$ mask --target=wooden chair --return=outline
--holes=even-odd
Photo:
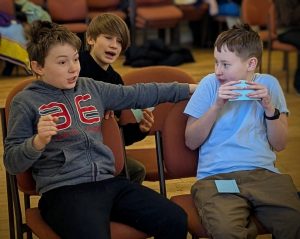
[[[7,14],[11,16],[15,16],[15,12],[14,1],[12,0],[0,0],[0,11]]]
[[[183,15],[182,20],[189,21],[197,21],[203,18],[208,11],[209,7],[210,6],[206,3],[204,2],[200,4],[196,6],[197,5],[191,4],[176,4],[177,7],[182,11]]]
[[[69,0],[59,0],[61,1],[53,0],[47,0],[47,9],[52,19],[52,21],[63,25],[71,31],[75,33],[83,35],[86,31],[87,27],[87,14],[88,12],[86,0],[75,0],[77,1]]]
[[[38,238],[45,239],[58,239],[60,238],[44,221],[41,216],[38,207],[31,207],[31,200],[33,196],[38,196],[35,187],[35,182],[29,169],[28,171],[15,175],[11,175],[7,174],[7,188],[8,206],[11,238],[15,238],[14,230],[16,225],[17,238],[23,238],[23,234],[26,233],[28,238],[32,238],[32,231]],[[112,149],[115,159],[116,174],[120,173],[124,165],[124,149],[122,137],[117,123],[114,118],[111,118],[103,122],[102,129],[103,139],[104,143]],[[146,234],[127,225],[115,222],[111,222],[111,239],[144,239],[149,237]],[[5,109],[1,109],[3,140],[5,139],[7,130],[6,130],[10,104],[13,97],[20,91],[29,84],[33,80],[24,80],[12,89],[6,100]],[[23,214],[20,201],[19,192],[23,192],[24,198],[25,214]],[[16,223],[14,223],[14,217]]]
[[[268,60],[268,73],[272,72],[271,71],[272,51],[282,51],[283,55],[283,68],[286,72],[286,92],[289,93],[289,80],[290,76],[289,63],[289,53],[293,52],[297,52],[297,48],[293,45],[281,42],[277,37],[277,30],[276,15],[276,11],[274,3],[272,1],[270,8],[269,7],[268,18],[269,16],[268,23],[268,28],[269,32],[268,36],[268,55],[269,53]]]
[[[147,39],[147,30],[151,29],[155,29],[159,31],[159,37],[165,41],[165,30],[170,29],[171,33],[170,35],[171,43],[178,44],[179,42],[179,30],[178,25],[182,18],[183,14],[181,10],[177,7],[175,5],[172,0],[129,0],[129,9],[130,23],[132,44],[136,44],[136,29],[142,29],[144,34],[144,43]]]
[[[267,28],[268,28],[268,14],[271,4],[271,0],[244,0],[242,1],[241,10],[241,17],[243,22],[246,23],[255,28],[257,28],[257,31],[263,43],[268,44],[269,40],[269,37],[275,38],[274,37],[276,36],[269,36],[269,32]],[[262,72],[262,62],[259,67],[260,68],[260,72]],[[267,62],[271,61],[270,60],[269,57],[269,53],[268,56]]]
[[[119,7],[121,3],[121,0],[100,0],[102,1],[96,0],[87,0],[88,12],[88,19],[90,20],[94,17],[104,12],[109,12],[114,14],[125,20],[127,16],[125,12],[120,9]]]
[[[47,0],[30,0],[31,2],[35,4],[40,6],[45,9],[47,8]]]
[[[159,146],[158,157],[160,161],[159,166],[163,166],[166,173],[172,178],[176,178],[176,179],[188,177],[195,177],[197,168],[197,162],[198,154],[197,150],[192,151],[185,146],[185,131],[187,116],[183,112],[188,101],[182,101],[173,105],[166,118],[162,131],[155,132],[157,137]],[[169,199],[182,207],[186,212],[188,216],[188,229],[193,238],[205,238],[209,237],[203,225],[195,207],[191,194],[185,194],[173,196]],[[255,223],[260,234],[266,234],[268,233],[257,220],[253,217]],[[162,169],[159,169],[160,175],[160,182],[165,188],[166,179]]]
[[[146,67],[135,70],[123,75],[122,78],[126,86],[127,85],[138,83],[160,82],[164,83],[178,81],[176,82],[196,84],[195,83],[194,79],[188,74],[182,70],[174,67],[166,66],[149,66],[151,67]],[[145,166],[146,170],[146,181],[158,181],[158,172],[156,152],[156,148],[142,148],[140,149],[127,149],[126,154],[131,157],[142,162]],[[161,130],[164,124],[165,119],[173,103],[162,103],[155,107],[153,112],[155,120],[154,124],[150,131],[149,135],[154,135],[156,131]],[[120,125],[130,123],[135,123],[136,120],[131,110],[124,110],[121,115],[119,123]],[[165,191],[165,189],[161,187],[160,191]]]
[[[207,23],[208,25],[208,14],[209,6],[207,3],[203,2],[201,4],[197,4],[197,5],[190,3],[192,4],[176,4],[177,7],[181,10],[183,14],[182,21],[187,22],[188,22],[190,26],[195,26],[196,30],[191,29],[193,38],[193,41],[197,44],[196,42],[198,41],[200,45],[204,44],[206,40],[208,28]]]
[[[289,53],[297,51],[297,49],[293,45],[280,42],[277,38],[276,21],[276,13],[274,5],[272,0],[243,0],[241,9],[242,17],[243,22],[248,24],[259,28],[258,32],[262,40],[267,46],[268,53],[267,54],[267,73],[271,72],[272,55],[272,51],[278,50],[283,52],[283,68],[286,72],[286,92],[289,93],[289,77],[290,79],[289,70]],[[262,65],[260,65],[260,73],[262,70]]]

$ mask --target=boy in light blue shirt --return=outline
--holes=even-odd
[[[210,74],[203,78],[184,111],[189,116],[186,128],[186,143],[189,148],[194,149],[199,148],[199,154],[197,174],[198,181],[192,186],[192,194],[200,216],[205,227],[212,238],[256,238],[257,230],[249,216],[254,213],[259,220],[277,239],[300,238],[300,201],[295,187],[290,176],[281,174],[275,166],[276,155],[274,151],[281,151],[286,147],[288,126],[287,121],[288,111],[284,95],[277,79],[270,75],[254,73],[260,63],[262,55],[262,44],[258,34],[247,25],[240,25],[220,34],[215,43],[214,55],[216,61],[214,74]]]

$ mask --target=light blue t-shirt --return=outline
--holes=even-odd
[[[199,155],[197,173],[197,178],[200,179],[213,175],[221,173],[226,173],[243,170],[250,170],[260,168],[264,168],[276,172],[280,172],[274,167],[276,156],[268,142],[267,133],[266,122],[264,118],[264,110],[259,101],[253,100],[247,101],[228,101],[224,106],[212,128],[210,133],[199,149]],[[200,118],[206,113],[215,102],[217,98],[217,94],[220,83],[214,74],[209,74],[200,81],[199,85],[186,106],[184,113],[195,118]],[[268,88],[272,103],[281,112],[289,113],[288,111],[284,95],[277,79],[270,75],[266,74],[256,74],[255,81],[266,86]]]

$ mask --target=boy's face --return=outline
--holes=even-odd
[[[97,63],[100,66],[105,70],[107,69],[109,65],[115,62],[119,56],[122,50],[121,39],[120,39],[115,36],[110,35],[106,34],[100,34],[96,39],[96,40],[89,38],[87,39],[88,43],[91,47],[90,53],[93,58]]]
[[[34,71],[40,75],[42,80],[48,84],[60,89],[71,89],[75,87],[80,70],[79,56],[78,55],[77,49],[68,44],[59,44],[52,46],[49,50],[48,54],[45,59],[45,64],[43,66],[38,65],[37,62],[32,62],[32,66]]]
[[[237,56],[234,52],[230,52],[227,48],[228,47],[222,47],[220,52],[218,52],[217,48],[214,49],[215,65],[215,73],[217,77],[221,84],[223,84],[230,81],[249,80],[250,72],[249,64],[249,60],[244,60]]]

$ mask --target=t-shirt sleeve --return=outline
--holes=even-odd
[[[209,109],[215,101],[216,97],[216,93],[218,88],[218,84],[219,84],[216,79],[215,74],[209,74],[209,75],[203,78],[200,82],[196,90],[190,99],[184,111],[184,113],[195,118],[199,118],[209,110]]]

